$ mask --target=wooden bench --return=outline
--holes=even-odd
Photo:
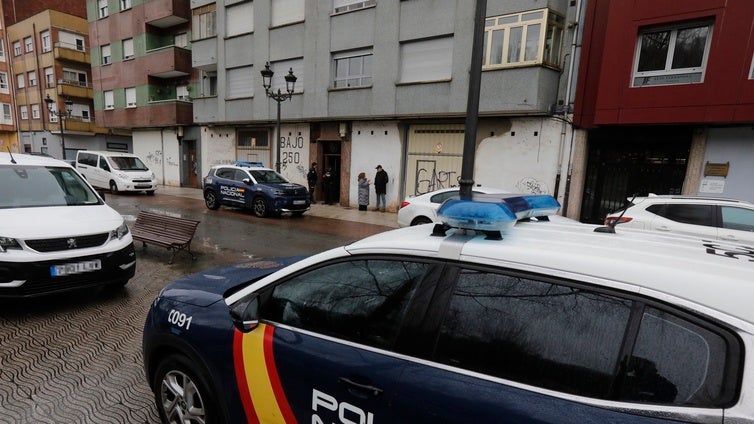
[[[132,238],[142,242],[145,250],[148,243],[165,247],[173,252],[169,262],[171,265],[176,254],[180,250],[185,250],[191,255],[193,260],[197,260],[195,256],[189,248],[199,221],[157,213],[144,211],[139,211],[135,224],[131,227]]]

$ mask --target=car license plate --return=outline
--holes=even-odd
[[[295,205],[302,205],[306,203],[306,201],[304,200],[294,200],[293,203]]]
[[[50,267],[50,272],[52,277],[63,276],[87,272],[96,271],[101,269],[101,259],[95,259],[97,260],[84,261],[73,263],[58,265],[54,265]]]

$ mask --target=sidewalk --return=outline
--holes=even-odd
[[[396,228],[398,227],[396,214],[391,212],[359,211],[357,208],[345,207],[338,205],[313,204],[310,210],[305,214],[318,217],[359,222]],[[203,197],[201,189],[195,188],[168,186],[159,186],[156,192],[158,194],[189,198],[199,200],[203,202]]]

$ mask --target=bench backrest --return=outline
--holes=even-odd
[[[148,231],[160,234],[182,235],[192,237],[200,221],[184,218],[170,216],[152,212],[140,211],[138,214],[134,229],[139,230]]]

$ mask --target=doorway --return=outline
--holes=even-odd
[[[181,186],[192,187],[199,188],[198,163],[196,148],[196,140],[182,140],[181,145]]]
[[[324,176],[328,169],[332,171],[331,186],[325,187],[324,177],[322,188],[323,197],[327,203],[332,203],[339,204],[341,199],[340,192],[342,171],[341,168],[341,141],[321,141],[322,147],[323,162],[322,169],[322,175]]]

